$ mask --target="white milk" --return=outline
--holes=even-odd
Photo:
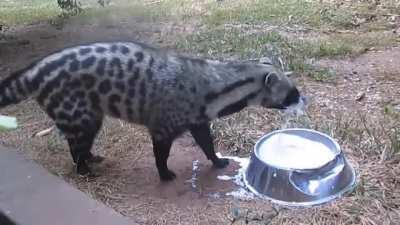
[[[278,167],[298,169],[309,169],[321,167],[330,161],[334,159],[334,154],[328,147],[321,143],[313,141],[309,139],[294,135],[282,133],[273,135],[261,144],[259,151],[259,156],[261,160],[267,163]]]

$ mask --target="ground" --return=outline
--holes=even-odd
[[[299,119],[295,125],[309,127],[326,132],[339,141],[346,155],[357,170],[359,183],[353,192],[337,201],[309,209],[285,209],[265,201],[256,200],[246,201],[223,195],[237,188],[230,182],[216,179],[219,174],[234,174],[239,165],[232,161],[229,167],[223,170],[213,169],[189,134],[185,134],[174,143],[170,164],[178,176],[178,180],[167,184],[159,181],[152,153],[152,146],[145,128],[111,118],[107,119],[94,147],[94,152],[105,156],[107,160],[95,169],[102,175],[94,179],[85,179],[74,174],[66,142],[55,130],[45,136],[37,137],[33,134],[51,127],[52,123],[32,99],[0,110],[1,114],[16,116],[21,126],[15,131],[0,134],[0,144],[14,147],[46,168],[94,198],[101,201],[140,224],[349,224],[400,224],[400,128],[399,123],[400,99],[400,54],[399,35],[400,21],[398,5],[377,5],[376,1],[358,2],[338,1],[308,5],[307,1],[290,1],[278,4],[279,0],[251,1],[256,7],[242,5],[241,1],[181,1],[151,1],[128,3],[121,0],[105,8],[88,7],[82,15],[61,18],[54,16],[60,13],[56,6],[46,1],[38,8],[28,5],[20,12],[21,16],[14,16],[18,1],[0,2],[0,12],[7,12],[0,17],[0,25],[5,25],[0,36],[0,77],[3,78],[13,71],[22,68],[35,59],[60,48],[80,43],[102,40],[137,40],[188,54],[224,59],[241,59],[256,58],[265,54],[265,46],[272,43],[281,50],[289,69],[295,72],[293,78],[301,90],[312,100],[308,112],[311,122],[305,124]],[[282,115],[273,110],[250,108],[242,112],[214,122],[212,127],[218,151],[230,155],[249,156],[254,142],[265,133],[281,127],[285,124]],[[199,160],[197,188],[193,188],[190,182],[194,160]],[[36,10],[42,13],[31,13]]]

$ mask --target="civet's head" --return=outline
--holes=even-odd
[[[261,64],[259,68],[260,68],[262,75],[263,88],[256,98],[255,103],[267,108],[281,109],[284,110],[291,108],[303,107],[305,103],[305,97],[302,97],[299,91],[288,75],[265,59],[261,59],[259,63]]]

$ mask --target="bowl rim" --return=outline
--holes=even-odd
[[[342,150],[340,146],[336,140],[327,134],[324,133],[313,129],[303,128],[286,128],[284,129],[279,129],[268,133],[259,138],[255,144],[253,149],[253,153],[257,159],[264,163],[266,165],[273,168],[290,171],[311,170],[318,169],[322,167],[310,168],[293,168],[274,165],[272,165],[262,160],[261,159],[258,153],[258,150],[262,142],[264,141],[273,135],[277,134],[278,133],[283,133],[286,131],[303,131],[311,133],[317,134],[324,137],[333,143],[337,152],[334,156],[335,159],[338,155],[342,154]]]
[[[352,178],[351,183],[350,183],[344,188],[338,192],[329,196],[320,199],[308,201],[300,202],[293,202],[276,199],[267,195],[259,193],[253,186],[251,186],[247,179],[246,171],[245,173],[244,171],[243,177],[244,185],[256,196],[260,198],[271,202],[271,203],[280,205],[284,207],[312,207],[324,204],[329,202],[334,201],[343,196],[353,191],[357,185],[357,178],[359,174],[358,174],[353,166],[348,162],[347,163],[350,168],[352,174]]]

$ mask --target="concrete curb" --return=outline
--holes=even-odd
[[[46,170],[37,164],[27,159],[14,150],[5,148],[0,146],[0,211],[19,225],[124,225],[132,225],[136,224],[104,205],[90,198],[84,193],[76,189],[61,179],[51,174]]]

